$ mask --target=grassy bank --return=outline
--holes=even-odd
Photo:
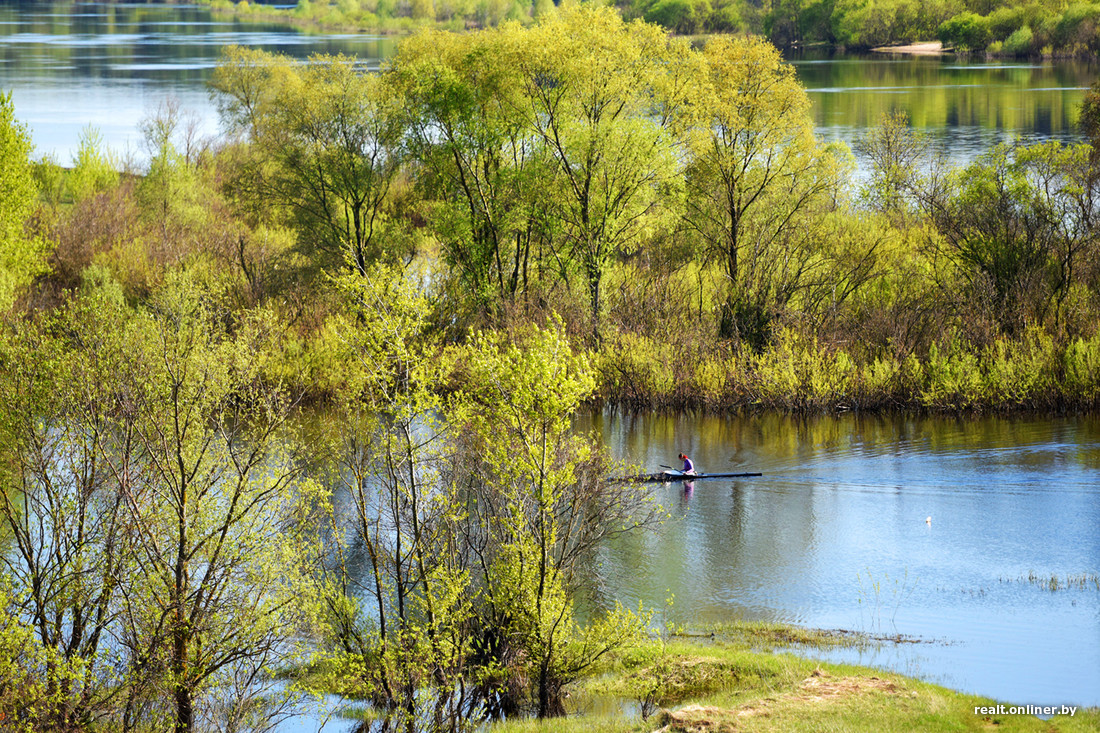
[[[545,722],[526,720],[497,724],[488,729],[494,733],[597,731],[655,731],[703,733],[723,731],[927,731],[1094,731],[1100,726],[1100,709],[1079,710],[1073,715],[1041,720],[1033,716],[975,714],[975,707],[992,707],[999,703],[876,669],[815,661],[784,651],[792,644],[809,651],[842,644],[877,643],[864,637],[832,634],[773,625],[739,624],[701,638],[674,637],[666,643],[655,642],[612,659],[603,674],[581,683],[578,694],[612,695],[624,701],[630,710],[646,712],[645,720],[636,712],[613,715],[585,715]]]
[[[869,355],[865,350],[824,343],[789,330],[778,333],[762,351],[736,350],[721,342],[708,349],[662,344],[660,340],[632,334],[616,336],[614,347],[594,356],[598,377],[598,396],[606,402],[635,409],[709,409],[723,411],[747,409],[810,410],[907,410],[1012,412],[1018,410],[1067,411],[1095,409],[1100,393],[1100,336],[1075,339],[1059,345],[1036,328],[1018,339],[1001,339],[980,347],[954,333],[933,344],[923,356]]]

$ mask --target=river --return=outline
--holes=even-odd
[[[735,617],[911,637],[919,643],[840,653],[835,658],[888,667],[958,689],[1016,703],[1100,705],[1100,418],[791,417],[775,415],[735,417],[600,415],[590,423],[614,455],[654,470],[685,451],[701,472],[761,471],[761,478],[665,485],[656,492],[672,516],[659,531],[635,535],[605,549],[601,557],[599,597],[661,609],[673,595],[669,621],[707,624]]]
[[[117,152],[142,157],[138,122],[169,96],[198,118],[203,133],[218,134],[217,110],[205,87],[223,47],[231,44],[280,52],[302,59],[314,53],[344,53],[357,56],[373,69],[394,49],[397,39],[361,34],[307,33],[298,29],[213,15],[208,8],[184,5],[158,6],[121,3],[27,3],[0,0],[0,90],[12,91],[18,118],[30,127],[39,155],[52,154],[61,164],[69,163],[85,126],[97,126],[106,143]],[[1096,65],[1077,61],[1012,62],[958,61],[951,57],[906,57],[805,53],[790,58],[811,99],[818,133],[825,139],[853,144],[887,112],[902,111],[955,162],[966,162],[996,143],[1017,138],[1077,140],[1077,112],[1085,90],[1095,77]]]
[[[952,419],[940,418],[634,417],[599,415],[588,422],[616,455],[651,470],[685,450],[703,471],[760,470],[762,478],[654,487],[672,515],[664,527],[610,545],[602,550],[597,599],[664,607],[667,596],[676,596],[670,614],[678,622],[712,622],[735,616],[911,636],[919,643],[840,654],[854,661],[880,664],[950,686],[1016,703],[1100,705],[1100,428],[1100,420],[1081,418]],[[169,95],[196,114],[207,134],[217,134],[217,115],[205,85],[224,44],[277,50],[301,58],[315,52],[356,54],[371,68],[392,51],[395,40],[355,34],[317,34],[211,16],[203,7],[112,4],[28,4],[0,2],[0,89],[13,91],[17,117],[29,125],[39,152],[67,163],[86,125],[95,125],[115,151],[139,153],[138,121]],[[1005,63],[824,55],[792,59],[810,95],[819,132],[824,138],[854,143],[885,111],[902,110],[957,160],[969,160],[995,142],[1014,138],[1074,140],[1077,109],[1093,70],[1075,62]]]

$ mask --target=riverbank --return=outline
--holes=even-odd
[[[1100,708],[1079,709],[1042,720],[1031,714],[1008,714],[1013,704],[961,693],[901,675],[867,667],[829,663],[813,659],[813,652],[839,647],[912,642],[908,639],[879,639],[849,632],[813,630],[788,625],[736,622],[705,633],[684,631],[616,654],[591,675],[573,686],[572,695],[574,715],[546,720],[518,719],[487,726],[489,733],[577,732],[628,733],[659,731],[666,733],[717,733],[721,731],[799,732],[809,730],[882,731],[918,729],[925,732],[986,730],[992,727],[1005,731],[1092,731],[1100,724]],[[618,712],[584,712],[598,707],[618,708]],[[352,708],[349,713],[362,717],[363,708]]]
[[[655,642],[614,659],[601,677],[583,683],[589,691],[617,696],[622,702],[619,714],[587,715],[549,721],[524,720],[493,725],[490,733],[511,733],[600,731],[606,733],[657,731],[664,733],[717,733],[721,731],[799,732],[808,730],[881,731],[973,731],[994,728],[1005,731],[1091,731],[1100,726],[1100,709],[1076,709],[1072,715],[1061,714],[1042,720],[1031,714],[1008,715],[1011,704],[957,692],[905,676],[865,667],[827,663],[781,651],[792,644],[803,649],[878,642],[862,637],[771,625],[735,625],[731,630],[703,640],[673,637],[669,642]]]
[[[921,56],[927,56],[942,55],[946,52],[941,41],[935,41],[893,46],[883,46],[872,48],[872,52],[878,53],[891,54]]]

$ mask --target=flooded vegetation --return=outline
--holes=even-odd
[[[1095,704],[1098,503],[1096,406],[1100,397],[1100,177],[1095,96],[1081,107],[1085,145],[1049,140],[994,146],[956,167],[900,108],[885,110],[857,140],[862,175],[848,147],[819,137],[812,96],[776,49],[758,37],[720,36],[697,45],[601,6],[550,10],[540,22],[462,34],[425,30],[399,42],[381,65],[338,54],[301,58],[265,49],[283,37],[240,26],[220,40],[196,8],[180,8],[191,47],[164,52],[174,74],[191,54],[221,131],[210,137],[176,100],[161,101],[135,126],[145,157],[120,156],[94,128],[84,130],[69,162],[38,154],[19,110],[24,89],[0,97],[0,721],[24,731],[263,730],[333,695],[352,700],[373,729],[456,731],[562,717],[585,685],[634,700],[630,717],[609,726],[719,727],[795,716],[811,702],[856,703],[924,699],[917,711],[950,708],[944,727],[981,702],[904,678],[781,656],[745,646],[792,645],[839,663],[872,663],[1001,700]],[[158,79],[167,8],[112,7],[78,14],[29,11],[31,31],[2,36],[19,75],[36,59],[61,76],[71,68]],[[612,479],[655,471],[676,457],[709,477],[658,484]],[[728,640],[729,624],[760,623]],[[839,630],[823,636],[786,625]]]

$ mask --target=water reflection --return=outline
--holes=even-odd
[[[882,652],[874,660],[904,671],[918,663],[924,677],[1005,700],[1100,704],[1100,590],[1092,586],[1051,591],[1026,578],[1100,573],[1100,485],[1100,424],[1095,418],[1049,419],[856,417],[802,418],[766,415],[737,418],[594,415],[586,421],[618,456],[650,469],[675,450],[686,449],[702,472],[762,471],[762,478],[700,481],[691,493],[672,483],[654,489],[672,517],[657,533],[633,535],[605,549],[601,557],[598,598],[663,607],[670,593],[676,597],[669,618],[679,623],[755,618],[912,636],[949,642]]]
[[[198,115],[202,134],[213,135],[218,132],[217,113],[205,86],[224,46],[236,45],[280,52],[300,59],[316,53],[358,55],[368,68],[376,68],[381,59],[392,52],[395,39],[355,34],[310,35],[293,28],[213,16],[208,8],[192,6],[82,3],[78,5],[62,3],[27,4],[0,1],[0,90],[12,91],[17,118],[29,125],[39,155],[52,152],[67,164],[76,148],[82,128],[90,124],[99,127],[107,144],[120,152],[139,148],[138,122],[168,96],[178,98],[182,108]]]
[[[866,129],[878,123],[884,113],[905,111],[915,128],[931,135],[933,146],[955,164],[967,163],[999,142],[1009,143],[1019,139],[1029,143],[1051,139],[1078,143],[1082,138],[1077,125],[1081,100],[1096,74],[1095,61],[1045,61],[1041,63],[961,62],[949,56],[916,58],[817,54],[790,58],[812,101],[814,118],[819,133],[827,140],[842,141],[854,146]]]
[[[310,34],[291,28],[212,15],[208,8],[182,5],[34,3],[0,0],[0,89],[13,90],[18,118],[30,124],[39,153],[54,152],[67,163],[85,125],[99,125],[107,143],[118,149],[137,148],[136,122],[169,94],[200,116],[204,133],[215,134],[218,120],[205,86],[222,47],[232,44],[277,51],[302,59],[313,53],[344,53],[358,56],[372,69],[393,51],[398,39],[356,34]],[[1095,63],[1064,60],[1036,63],[960,62],[951,58],[909,58],[831,54],[800,55],[790,58],[810,96],[818,132],[826,139],[854,144],[885,112],[906,111],[916,128],[930,132],[936,145],[955,163],[967,162],[999,141],[1080,140],[1076,125],[1080,103],[1095,74]]]

